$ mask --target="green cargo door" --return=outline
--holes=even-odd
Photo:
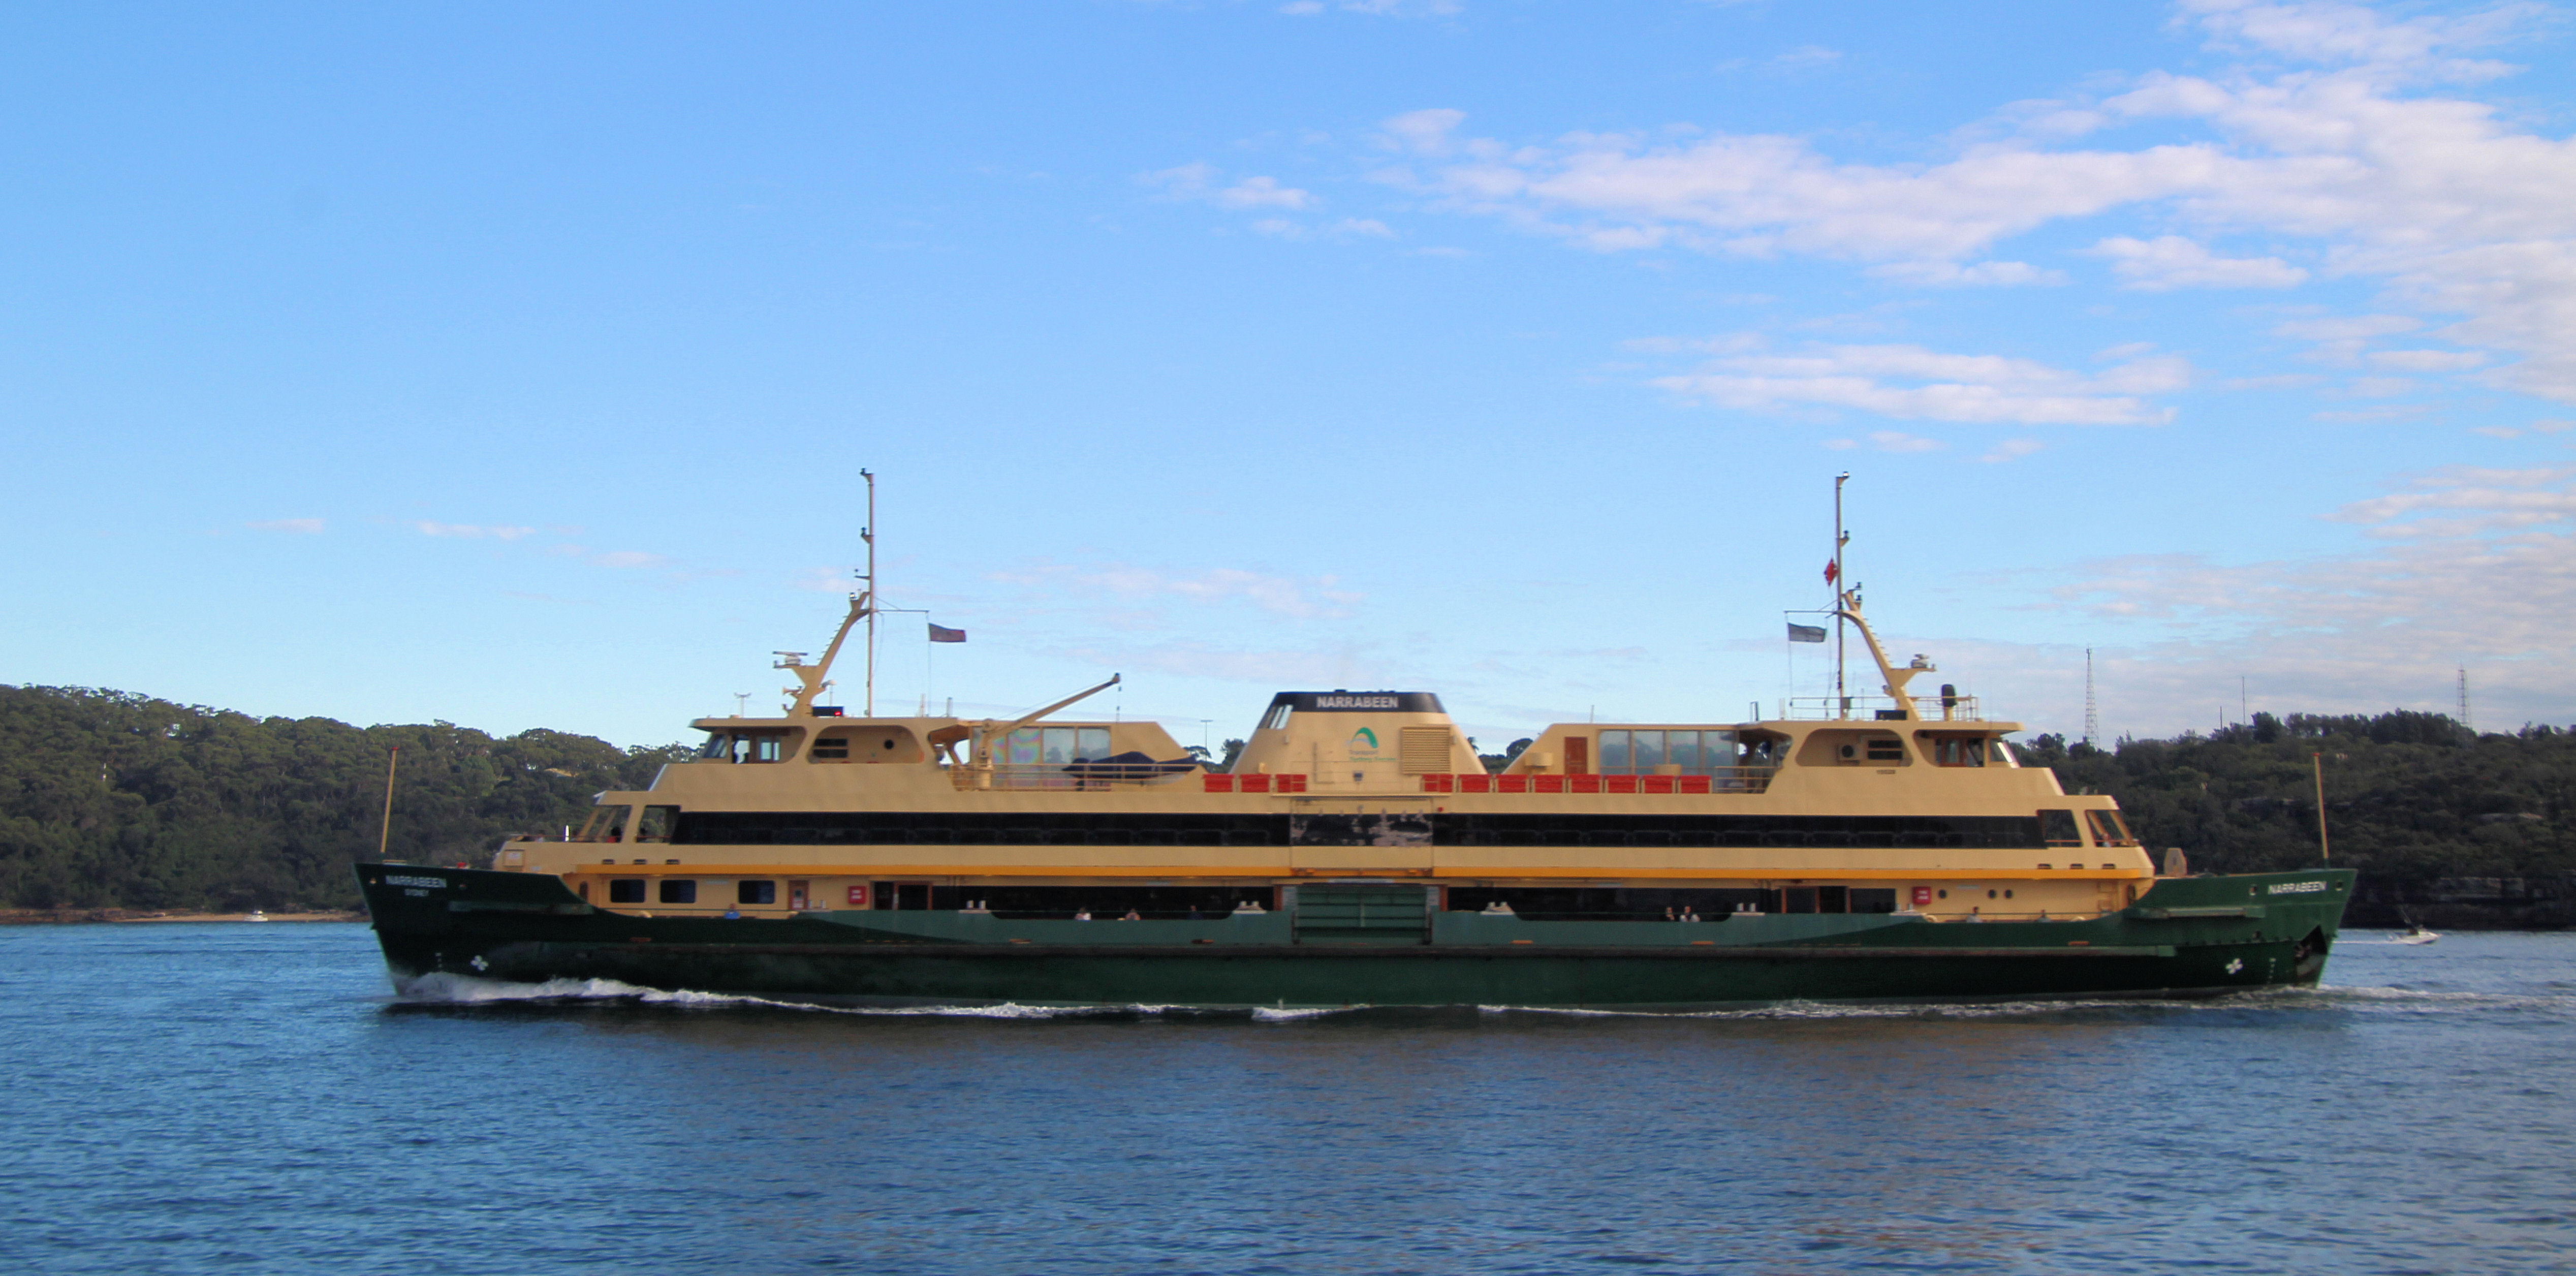
[[[1301,884],[1296,887],[1293,920],[1294,940],[1300,944],[1363,944],[1404,945],[1430,942],[1430,888],[1410,885],[1335,885]]]

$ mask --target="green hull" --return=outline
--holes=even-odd
[[[1208,1008],[1475,1005],[1661,1010],[1786,1001],[2202,996],[2318,981],[2355,876],[2343,870],[2162,880],[2132,908],[2094,920],[1962,924],[1886,915],[1737,916],[1714,922],[1538,922],[1441,912],[1402,932],[1299,927],[1286,912],[1194,921],[1092,922],[1006,920],[980,914],[850,911],[768,920],[639,917],[592,908],[551,876],[365,863],[357,871],[389,966],[399,984],[436,972],[518,982],[603,979],[649,988],[859,1005],[1158,1005]]]

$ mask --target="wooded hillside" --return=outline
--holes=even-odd
[[[2398,711],[2372,717],[2256,714],[2253,724],[2165,740],[2126,740],[2109,752],[2043,735],[2021,747],[2025,761],[2054,767],[2068,792],[2103,792],[2117,797],[2134,830],[2152,846],[2185,848],[2195,870],[2235,871],[2291,868],[2315,863],[2319,851],[2314,757],[2321,754],[2328,829],[2335,863],[2363,870],[2370,886],[2419,896],[2443,878],[2549,878],[2576,869],[2576,845],[2566,821],[2576,810],[2576,734],[2543,725],[2515,732],[2473,735],[2443,715]]]
[[[506,832],[550,830],[580,822],[597,791],[644,786],[662,761],[687,754],[684,747],[622,749],[591,737],[535,729],[502,739],[446,723],[358,728],[326,718],[267,719],[105,690],[0,686],[0,904],[24,908],[298,909],[358,906],[348,864],[377,852],[388,751],[402,749],[389,854],[415,862],[482,860]]]
[[[358,728],[328,719],[265,719],[113,691],[0,686],[0,907],[289,909],[356,906],[347,865],[375,854],[388,750],[402,747],[390,853],[411,862],[481,862],[504,834],[578,824],[597,791],[644,787],[662,763],[688,754],[687,745],[623,749],[597,739],[537,729],[501,739],[446,723]],[[2478,894],[2560,898],[2576,870],[2576,734],[2546,726],[2475,737],[2442,715],[2396,712],[2375,716],[2256,715],[2255,723],[2209,735],[2122,742],[2108,752],[2045,735],[2020,746],[2026,763],[2054,767],[2067,791],[2112,793],[2151,848],[2183,847],[2195,870],[2261,870],[2314,864],[2317,842],[2311,754],[2322,754],[2335,862],[2364,871],[2364,898],[2389,904]],[[2517,886],[2461,886],[2490,878]]]

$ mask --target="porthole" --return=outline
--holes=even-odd
[[[1988,889],[1987,896],[1990,900],[1997,898],[1997,891],[1993,889]]]
[[[1946,889],[1938,890],[1938,898],[1945,899],[1948,897],[1948,893]]]

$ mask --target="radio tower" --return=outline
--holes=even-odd
[[[2085,713],[2083,743],[2097,749],[2099,731],[2094,679],[2093,649],[2087,648],[2086,654]]]
[[[2474,728],[2471,722],[2469,696],[2464,664],[2458,668],[2458,691],[2459,721],[2461,726],[2468,729],[2474,734]]]

